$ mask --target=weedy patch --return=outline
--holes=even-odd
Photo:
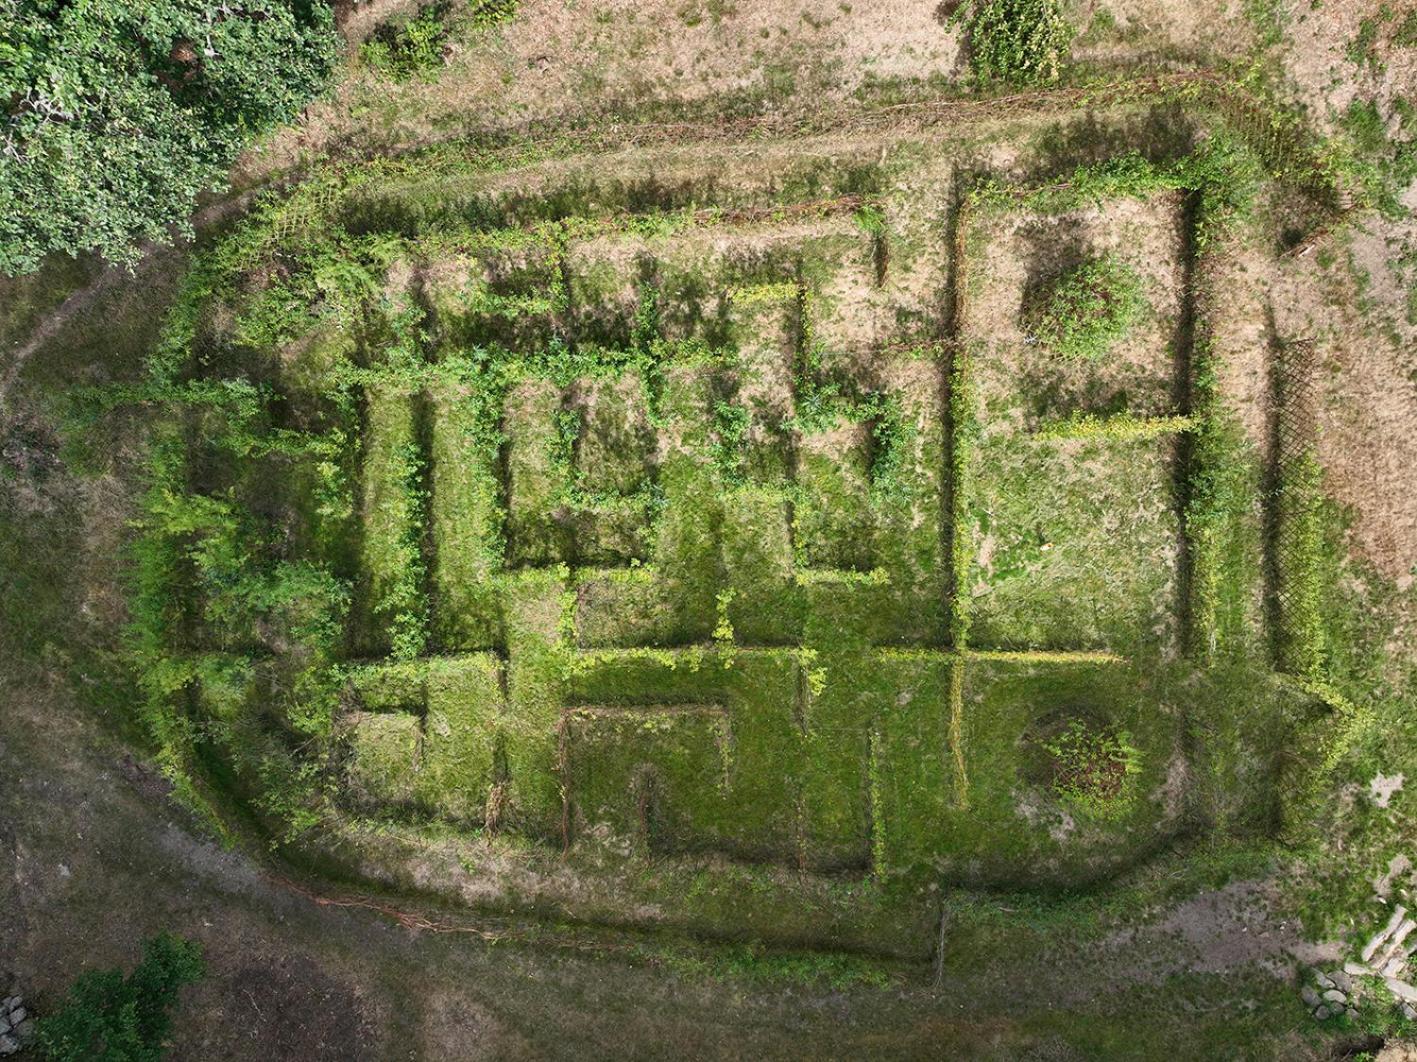
[[[1073,719],[1056,735],[1041,743],[1051,758],[1052,787],[1068,804],[1087,814],[1102,817],[1118,814],[1130,796],[1135,777],[1142,772],[1140,751],[1132,745],[1130,733],[1110,727],[1091,726],[1083,720]]]
[[[976,76],[985,81],[998,80],[1015,84],[1048,83],[1056,80],[1076,31],[1064,15],[1061,0],[975,0],[963,15],[968,30],[970,65]]]

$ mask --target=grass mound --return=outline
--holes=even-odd
[[[1039,315],[1035,336],[1043,346],[1063,358],[1095,360],[1105,357],[1142,317],[1148,307],[1142,280],[1134,269],[1114,257],[1108,256],[1084,263],[1059,278]]]

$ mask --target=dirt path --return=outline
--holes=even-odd
[[[60,306],[43,318],[27,339],[15,349],[4,374],[0,379],[0,419],[8,414],[10,393],[30,359],[46,344],[55,338],[75,318],[91,309],[101,297],[111,292],[125,280],[137,281],[142,276],[141,271],[129,273],[121,267],[110,265],[90,284],[71,293]],[[148,262],[147,251],[143,261]]]

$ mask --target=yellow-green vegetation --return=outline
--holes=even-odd
[[[1157,417],[1142,417],[1127,411],[1109,416],[1100,416],[1094,413],[1074,411],[1066,417],[1045,424],[1035,434],[1037,438],[1058,439],[1149,439],[1191,430],[1199,423],[1194,416],[1179,414]]]
[[[294,1035],[338,1052],[458,1054],[471,1006],[490,1054],[593,1055],[693,1042],[706,1055],[1301,1057],[1354,1053],[1415,1032],[1381,984],[1367,984],[1362,1013],[1312,1020],[1280,967],[1303,939],[1360,942],[1387,917],[1373,889],[1403,895],[1417,735],[1407,517],[1394,463],[1358,456],[1396,426],[1402,361],[1394,282],[1414,289],[1403,233],[1417,109],[1401,96],[1417,14],[1256,0],[1181,13],[1178,1],[969,0],[899,5],[703,2],[534,4],[506,27],[509,0],[342,1],[249,0],[205,41],[186,0],[155,0],[113,23],[99,5],[10,0],[23,25],[9,46],[16,207],[50,226],[34,246],[123,248],[180,220],[202,170],[308,99],[332,60],[340,80],[206,196],[193,239],[140,254],[141,286],[93,261],[1,287],[0,589],[11,712],[1,758],[20,783],[0,841],[31,870],[13,966],[43,1018],[78,968],[131,967],[135,940],[111,929],[115,909],[204,940],[215,980],[188,993],[170,1048],[194,1058],[238,1039],[275,1057]],[[67,1016],[79,1058],[140,1038],[128,986],[103,974],[112,993]],[[48,204],[45,177],[120,115],[141,112],[105,191],[101,167]],[[194,106],[256,117],[144,170],[124,158],[214,127]],[[147,773],[152,759],[232,852],[205,851]],[[117,42],[61,54],[102,22]],[[251,108],[220,103],[256,72]],[[115,766],[110,722],[135,755]],[[384,918],[420,932],[371,933]]]
[[[1019,84],[1051,82],[1057,79],[1075,32],[1064,14],[1061,0],[974,0],[965,17],[969,33],[970,64],[975,75],[985,81],[996,79]]]

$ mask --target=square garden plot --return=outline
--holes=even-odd
[[[1032,430],[1074,414],[1160,416],[1174,412],[1184,390],[1184,346],[1188,314],[1186,286],[1187,222],[1182,193],[1169,192],[1144,198],[1110,197],[1097,205],[1054,212],[995,204],[965,211],[963,284],[959,297],[959,340],[970,352],[972,381],[983,421],[991,427]],[[1144,305],[1138,321],[1102,358],[1092,360],[1049,355],[1037,337],[1037,317],[1054,285],[1079,266],[1100,260],[1108,260],[1136,272]]]
[[[1173,781],[1183,762],[1176,744],[1175,709],[1161,684],[1126,663],[1108,660],[1046,660],[973,655],[963,663],[961,745],[968,778],[967,807],[957,805],[947,810],[940,845],[950,866],[967,867],[979,879],[1007,880],[1105,876],[1112,867],[1124,865],[1176,825],[1182,809]],[[1122,799],[1101,813],[1059,794],[1056,758],[1048,749],[1075,723],[1118,736],[1133,753],[1135,772],[1125,778]]]
[[[1144,642],[1172,643],[1176,633],[1182,551],[1174,438],[1113,441],[1084,439],[1047,440],[1003,433],[985,435],[978,448],[969,507],[976,552],[965,583],[971,644],[984,649],[1134,649]]]

